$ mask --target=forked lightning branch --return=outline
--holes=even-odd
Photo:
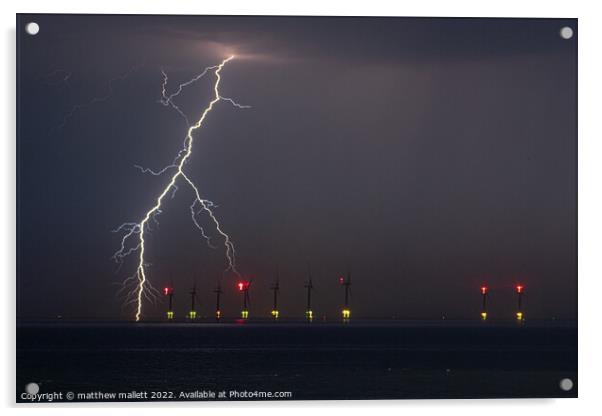
[[[225,101],[238,108],[248,108],[249,106],[240,105],[232,99],[220,95],[221,72],[225,65],[235,57],[231,56],[222,61],[219,65],[209,67],[188,81],[179,85],[173,94],[168,94],[167,90],[168,76],[163,72],[162,96],[161,103],[172,108],[180,114],[187,123],[187,133],[184,140],[184,145],[171,164],[158,171],[137,166],[143,173],[149,173],[156,176],[170,173],[170,180],[157,196],[154,204],[138,222],[126,222],[113,231],[124,233],[120,247],[113,256],[115,262],[122,263],[127,256],[137,254],[137,266],[134,273],[124,280],[122,290],[127,290],[126,304],[135,304],[135,320],[139,321],[143,315],[143,302],[154,300],[157,292],[149,280],[147,270],[149,264],[146,255],[146,237],[152,229],[151,224],[157,222],[157,216],[162,212],[161,207],[166,197],[173,198],[180,184],[191,187],[195,197],[190,207],[191,217],[194,224],[211,247],[215,247],[212,243],[210,238],[197,220],[197,216],[202,213],[206,214],[223,242],[226,260],[226,271],[239,275],[236,266],[235,249],[231,238],[224,230],[213,210],[214,205],[210,200],[203,198],[200,191],[185,170],[186,165],[192,154],[195,133],[200,129],[208,115],[220,101]],[[214,96],[193,124],[189,124],[189,119],[173,100],[186,88],[208,74],[213,74],[215,78],[213,86]]]

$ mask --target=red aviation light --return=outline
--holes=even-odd
[[[237,287],[238,285],[238,290],[241,291],[245,290],[244,289],[244,283],[242,282],[238,282]]]
[[[486,286],[481,286],[480,291],[481,289],[481,293],[484,295],[487,294],[488,290],[488,287]]]
[[[339,277],[339,282],[342,286],[345,282],[345,281],[344,277]]]
[[[524,290],[524,286],[522,285],[517,285],[516,288],[516,292],[520,294],[521,292],[522,294]]]
[[[163,290],[164,295],[166,295],[166,296],[170,294],[171,294],[172,290],[172,288],[168,287],[164,287]]]

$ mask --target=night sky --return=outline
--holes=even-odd
[[[124,222],[139,222],[170,178],[142,174],[134,165],[158,169],[170,163],[182,146],[187,127],[178,113],[160,104],[162,67],[169,76],[169,90],[231,54],[237,55],[222,71],[221,93],[253,108],[241,110],[221,101],[195,136],[194,152],[186,169],[205,197],[217,203],[216,214],[236,245],[239,272],[252,277],[251,316],[268,315],[272,296],[269,289],[279,269],[281,286],[281,316],[303,316],[308,261],[314,276],[314,309],[317,316],[338,317],[344,294],[337,277],[350,270],[353,281],[351,303],[354,317],[473,318],[479,315],[481,283],[490,285],[490,316],[511,319],[515,307],[514,284],[526,285],[525,311],[528,318],[575,318],[577,281],[577,59],[577,36],[565,41],[558,31],[567,24],[577,33],[576,19],[483,19],[18,15],[18,317],[133,318],[132,307],[122,307],[118,283],[136,270],[135,256],[118,270],[111,257],[120,245],[120,236],[110,231]],[[225,266],[222,242],[205,217],[199,217],[218,248],[210,249],[191,222],[189,207],[194,194],[182,182],[173,200],[168,198],[147,242],[150,281],[158,288],[173,280],[177,316],[183,316],[189,305],[188,291],[196,279],[201,315],[211,315],[215,304],[212,291]],[[184,91],[176,102],[195,120],[211,98],[214,77],[210,75]],[[241,301],[232,273],[223,276],[225,315],[238,315]],[[145,317],[160,316],[165,306],[145,303]],[[23,24],[38,21],[41,30],[35,37],[24,33]],[[105,98],[68,116],[71,109],[96,97]]]

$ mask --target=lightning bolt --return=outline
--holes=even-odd
[[[223,239],[227,266],[225,272],[230,271],[240,276],[236,267],[235,250],[233,242],[229,236],[223,229],[212,209],[216,204],[206,199],[202,198],[199,189],[184,171],[184,167],[191,155],[195,131],[201,128],[206,118],[220,100],[228,102],[238,108],[249,108],[249,106],[241,105],[230,98],[220,96],[219,88],[221,77],[221,69],[235,57],[230,56],[217,65],[205,68],[205,70],[190,80],[180,85],[174,93],[168,95],[167,90],[168,75],[163,71],[162,94],[161,103],[166,106],[170,106],[183,117],[187,125],[187,132],[184,142],[184,146],[175,157],[173,163],[159,170],[154,170],[135,165],[140,171],[157,176],[173,170],[170,180],[158,196],[154,205],[145,214],[142,220],[138,223],[132,222],[122,224],[113,232],[124,232],[120,248],[113,256],[116,262],[121,263],[128,255],[138,252],[138,259],[135,273],[126,279],[123,283],[123,289],[132,282],[136,282],[136,287],[128,293],[129,301],[136,304],[135,320],[140,321],[142,314],[143,299],[153,300],[157,292],[152,286],[147,276],[145,255],[146,251],[146,234],[151,230],[149,226],[151,220],[157,222],[156,216],[160,214],[163,201],[168,194],[173,198],[178,188],[176,182],[181,178],[192,188],[195,198],[190,208],[193,223],[199,230],[210,246],[214,247],[207,235],[196,219],[197,215],[202,212],[206,213]],[[181,93],[185,87],[197,81],[213,70],[216,78],[213,88],[214,96],[195,123],[190,124],[186,115],[172,100]],[[136,243],[128,249],[128,242],[131,238],[136,238]],[[200,211],[196,210],[196,206],[200,206]]]
[[[73,74],[68,71],[60,69],[56,69],[37,79],[40,81],[43,81],[46,85],[51,86],[63,85],[69,88],[69,80]]]
[[[144,65],[138,65],[131,68],[127,71],[109,80],[106,85],[106,91],[104,95],[94,97],[86,102],[73,105],[69,111],[65,115],[61,123],[58,127],[59,130],[64,128],[72,117],[77,113],[82,110],[95,104],[109,100],[112,96],[114,92],[114,85],[116,82],[125,80],[133,73],[139,70]],[[71,76],[71,72],[67,74],[61,81],[67,83],[67,82]]]

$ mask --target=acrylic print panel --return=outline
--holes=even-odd
[[[17,15],[18,190],[17,402],[130,401],[577,397],[576,150],[577,21],[573,19],[395,18],[55,15]]]

